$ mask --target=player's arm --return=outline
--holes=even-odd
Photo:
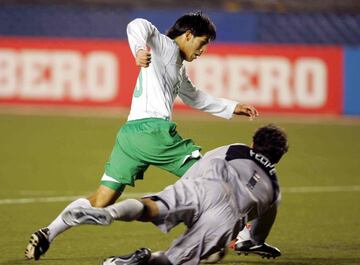
[[[210,95],[200,90],[196,89],[186,74],[184,69],[183,76],[183,81],[179,91],[179,95],[183,102],[188,105],[195,108],[212,114],[224,118],[229,119],[234,115],[232,114],[249,116],[251,120],[252,119],[259,115],[257,111],[253,106],[239,103],[235,101],[223,98],[218,98]]]
[[[252,225],[250,232],[251,239],[257,243],[258,244],[264,243],[275,221],[275,220],[277,213],[277,205],[273,204],[266,212],[257,218],[253,220]]]
[[[166,57],[166,50],[167,42],[169,41],[167,37],[159,32],[156,27],[147,20],[138,18],[130,22],[127,27],[127,33],[129,45],[132,52],[135,58],[137,65],[141,67],[148,67],[151,62],[151,52],[158,53]]]
[[[252,105],[246,104],[242,104],[238,103],[235,108],[233,113],[237,115],[241,115],[248,116],[250,119],[251,120],[258,116],[259,116],[259,114],[256,108]]]

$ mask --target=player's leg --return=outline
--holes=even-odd
[[[252,226],[249,224],[247,224],[242,231],[240,231],[236,239],[229,247],[235,250],[239,255],[242,254],[246,255],[253,254],[261,256],[263,258],[275,258],[281,256],[281,253],[279,249],[271,245],[264,242],[257,243],[253,238],[251,234],[251,230]]]
[[[275,220],[277,211],[277,207],[275,205],[272,207],[270,207],[268,211],[260,217],[253,220],[252,225],[248,225],[239,233],[235,242],[233,245],[234,250],[239,254],[243,254],[247,255],[250,254],[254,254],[258,255],[262,257],[271,258],[275,258],[282,255],[279,249],[264,242],[267,237]]]
[[[127,199],[104,208],[96,208],[92,207],[88,208],[77,207],[64,212],[62,216],[63,221],[69,226],[75,226],[83,224],[108,225],[115,220],[122,221],[132,221],[136,220],[146,222],[156,219],[159,214],[159,209],[156,203],[152,199],[146,198],[141,200],[133,199]]]
[[[30,238],[29,242],[25,250],[25,257],[28,259],[33,259],[38,260],[48,249],[51,243],[57,236],[70,228],[70,226],[63,221],[61,216],[65,212],[77,207],[84,208],[88,208],[93,206],[98,207],[103,207],[113,203],[121,194],[122,187],[119,187],[118,190],[114,190],[103,185],[100,185],[96,192],[88,198],[79,198],[67,205],[65,209],[46,227],[40,229],[32,234]]]
[[[47,227],[40,229],[31,235],[30,240],[25,250],[25,257],[28,259],[39,259],[41,255],[45,254],[49,247],[51,242],[60,234],[72,227],[68,225],[62,220],[62,214],[67,211],[79,207],[83,208],[96,207],[103,207],[111,204],[116,201],[121,194],[124,189],[125,185],[115,178],[110,177],[105,173],[101,180],[101,184],[98,188],[92,195],[87,198],[81,198],[74,201],[69,204]],[[117,149],[115,144],[113,152],[118,153],[115,149]]]
[[[169,210],[163,201],[159,200],[154,197],[150,198],[144,198],[140,200],[129,199],[102,209],[94,209],[100,213],[107,209],[109,215],[111,211],[112,219],[128,221],[137,219],[136,220],[145,222],[152,221],[159,226],[158,220],[160,223],[164,216],[166,216]],[[172,265],[163,251],[153,253],[148,249],[142,248],[131,254],[123,256],[112,256],[104,260],[103,265],[140,265],[144,264],[149,265]],[[138,208],[139,212],[137,214],[133,211],[134,206]]]
[[[233,235],[233,231],[237,218],[229,212],[222,212],[217,209],[213,209],[202,214],[200,218],[178,239],[174,241],[170,248],[165,253],[169,261],[175,264],[181,263],[192,262],[195,264],[202,262],[214,263],[220,261],[226,254],[225,250],[227,244]]]
[[[197,265],[201,260],[206,260],[215,253],[218,261],[226,254],[221,250],[225,249],[230,240],[235,237],[238,231],[236,229],[238,226],[239,214],[237,209],[234,205],[234,198],[229,195],[227,185],[220,185],[211,181],[203,181],[199,186],[207,191],[205,195],[203,192],[197,194],[202,198],[199,199],[200,207],[195,202],[192,208],[194,211],[191,210],[186,199],[187,196],[183,197],[179,191],[183,190],[183,185],[177,185],[177,183],[187,182],[186,178],[178,181],[174,186],[176,199],[174,200],[171,195],[174,191],[168,187],[162,192],[157,195],[167,202],[170,209],[163,222],[170,228],[177,224],[179,220],[187,220],[187,231],[172,243],[171,247],[164,253],[170,262],[176,264],[180,264],[190,262]],[[190,171],[196,170],[193,166]],[[182,205],[185,200],[186,205]]]
[[[144,253],[144,248],[137,251],[129,255],[123,256],[114,256],[107,258],[102,265],[142,264],[153,265],[166,265],[177,264],[190,261],[197,264],[201,258],[209,258],[210,255],[219,250],[220,255],[217,260],[221,259],[225,254],[221,251],[234,233],[233,228],[237,219],[230,210],[224,215],[224,209],[217,208],[202,214],[200,218],[172,245],[168,251],[164,252],[158,252],[152,253],[150,257],[139,254]],[[160,193],[162,196],[143,199],[144,207],[144,214],[137,220],[148,221],[152,221],[162,229],[166,219],[166,225],[170,228],[179,223],[176,217],[179,217],[186,215],[183,206],[179,211],[180,216],[177,216],[174,206],[175,201],[169,200],[165,202],[164,198],[170,198],[166,196],[172,193],[172,189],[167,189]],[[122,203],[118,203],[106,208],[118,208]],[[168,219],[170,208],[175,210],[170,212],[175,214]],[[188,214],[192,215],[196,213],[188,208]],[[97,209],[97,211],[104,211],[104,209]],[[119,209],[116,209],[119,215]],[[228,214],[231,215],[229,220]]]
[[[165,165],[163,168],[180,176],[192,165],[199,156],[199,147],[193,145],[192,140],[184,140],[176,133],[176,125],[160,119],[150,119],[147,121],[140,121],[130,122],[125,125],[118,134],[114,147],[105,168],[105,173],[102,179],[102,184],[96,192],[87,199],[79,199],[73,202],[66,207],[65,211],[78,207],[87,208],[92,206],[97,207],[103,207],[113,203],[120,195],[125,185],[134,185],[135,180],[143,177],[143,172],[147,169],[148,164]],[[56,236],[70,228],[67,224],[62,221],[62,212],[47,228],[41,229],[32,234],[30,241],[26,249],[25,254],[26,258],[31,259],[37,259],[47,251],[50,243]],[[144,157],[138,154],[145,154]],[[145,163],[138,161],[148,161]]]
[[[231,249],[235,249],[235,247],[238,242],[242,242],[246,241],[251,240],[250,232],[251,226],[250,222],[249,224],[248,222],[244,227],[240,228],[241,230],[236,237],[236,238],[231,241],[228,247]]]
[[[142,178],[143,172],[147,169],[148,165],[138,160],[132,156],[128,156],[128,152],[123,149],[126,148],[132,150],[131,145],[134,141],[132,139],[128,139],[127,135],[136,134],[136,131],[128,131],[128,133],[122,133],[122,128],[117,135],[114,146],[108,161],[105,167],[105,173],[102,178],[100,187],[90,196],[86,199],[79,199],[69,204],[62,213],[61,212],[47,228],[40,229],[31,235],[30,241],[25,250],[25,257],[29,259],[39,259],[47,250],[50,244],[57,236],[70,228],[62,219],[62,214],[64,212],[77,207],[85,208],[94,207],[105,207],[115,202],[121,194],[125,187],[125,185],[134,185],[135,180],[138,178]],[[125,131],[127,126],[124,124]]]
[[[122,193],[125,188],[125,185],[121,185],[113,186],[110,187],[102,182],[102,183],[94,193],[90,195],[87,199],[90,203],[92,208],[93,207],[102,208],[112,204],[120,197]]]

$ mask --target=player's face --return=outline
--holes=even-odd
[[[181,50],[183,59],[189,62],[193,61],[193,60],[202,55],[205,51],[209,42],[209,40],[207,36],[194,36],[192,33],[189,32],[185,33],[185,39],[184,44]]]

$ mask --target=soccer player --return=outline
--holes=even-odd
[[[253,142],[252,147],[242,144],[234,144],[223,146],[206,153],[204,157],[186,172],[182,178],[162,191],[145,197],[140,200],[128,199],[105,208],[85,208],[77,207],[65,212],[62,217],[65,223],[72,227],[81,224],[96,224],[105,225],[110,224],[113,220],[128,221],[136,220],[141,221],[151,221],[163,231],[167,232],[182,221],[187,227],[185,233],[175,240],[167,251],[152,253],[149,249],[143,248],[130,255],[124,256],[114,256],[105,260],[103,264],[110,265],[141,264],[155,264],[160,265],[183,264],[191,265],[198,264],[201,260],[209,258],[212,254],[226,247],[248,221],[252,221],[250,240],[246,245],[241,246],[244,253],[254,253],[269,257],[275,257],[280,255],[280,251],[264,243],[275,220],[278,205],[280,198],[280,191],[274,164],[278,163],[282,156],[288,149],[287,135],[281,129],[273,125],[268,125],[258,129],[253,136]]]
[[[268,125],[260,128],[254,133],[252,147],[242,144],[233,144],[217,148],[205,154],[203,158],[187,171],[183,177],[157,194],[146,196],[140,200],[128,199],[105,208],[87,208],[77,207],[65,212],[61,218],[70,226],[76,226],[80,224],[96,224],[105,225],[110,224],[113,220],[128,221],[134,220],[152,222],[165,232],[182,222],[188,227],[185,233],[175,240],[167,251],[153,253],[148,249],[144,248],[140,249],[131,255],[111,257],[104,261],[105,265],[144,264],[154,264],[161,265],[182,264],[193,265],[226,247],[230,240],[234,239],[247,222],[252,221],[250,239],[246,245],[240,247],[248,253],[253,253],[269,257],[275,257],[280,255],[280,251],[264,243],[275,220],[280,196],[280,190],[276,173],[275,165],[288,150],[288,144],[287,137],[284,131],[273,125]]]
[[[187,76],[183,62],[186,61],[190,62],[203,54],[209,42],[216,38],[216,30],[210,19],[202,13],[191,13],[180,17],[168,32],[167,36],[160,33],[150,22],[143,19],[136,19],[128,24],[127,31],[129,44],[137,65],[141,67],[134,92],[129,116],[127,121],[118,132],[115,144],[106,166],[100,185],[94,194],[87,198],[81,198],[71,203],[65,208],[66,210],[76,207],[103,207],[113,204],[122,193],[126,185],[134,186],[135,179],[141,179],[149,165],[154,165],[181,177],[200,157],[200,147],[195,145],[191,139],[183,139],[176,131],[176,124],[172,122],[172,116],[174,99],[178,96],[189,106],[228,119],[234,114],[247,116],[251,119],[257,116],[258,112],[253,106],[239,103],[231,100],[213,97],[195,88]],[[25,251],[25,258],[38,260],[45,253],[56,236],[70,228],[62,221],[61,214],[49,225],[33,233]]]

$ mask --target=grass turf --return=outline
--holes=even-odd
[[[360,189],[328,192],[321,190],[325,187],[360,187],[360,165],[359,160],[360,140],[360,121],[331,120],[316,122],[309,122],[304,119],[260,118],[251,123],[243,119],[236,118],[230,121],[202,116],[195,118],[180,116],[175,118],[180,134],[185,138],[192,138],[196,144],[203,146],[203,153],[215,147],[235,142],[250,143],[252,134],[256,128],[269,122],[274,122],[282,127],[289,133],[290,151],[277,167],[283,192],[283,199],[277,220],[267,241],[281,249],[283,256],[275,260],[264,260],[258,257],[244,257],[230,251],[221,264],[360,264],[360,205]],[[125,120],[121,118],[96,118],[0,114],[0,209],[1,213],[0,226],[0,264],[31,264],[35,262],[23,260],[23,252],[30,234],[35,230],[47,225],[69,202],[27,203],[4,203],[4,199],[35,198],[82,195],[87,194],[95,189],[103,172],[103,166],[111,150],[117,130]],[[36,263],[50,265],[64,264],[71,265],[100,264],[101,260],[110,255],[125,254],[143,246],[158,250],[167,248],[172,240],[185,229],[181,225],[167,235],[163,234],[151,224],[118,222],[108,227],[78,227],[59,236],[53,243],[45,257]],[[174,182],[177,178],[156,168],[149,168],[144,181],[137,181],[136,188],[128,188],[125,194],[159,191],[165,186]],[[320,187],[313,192],[290,189],[299,187]]]

